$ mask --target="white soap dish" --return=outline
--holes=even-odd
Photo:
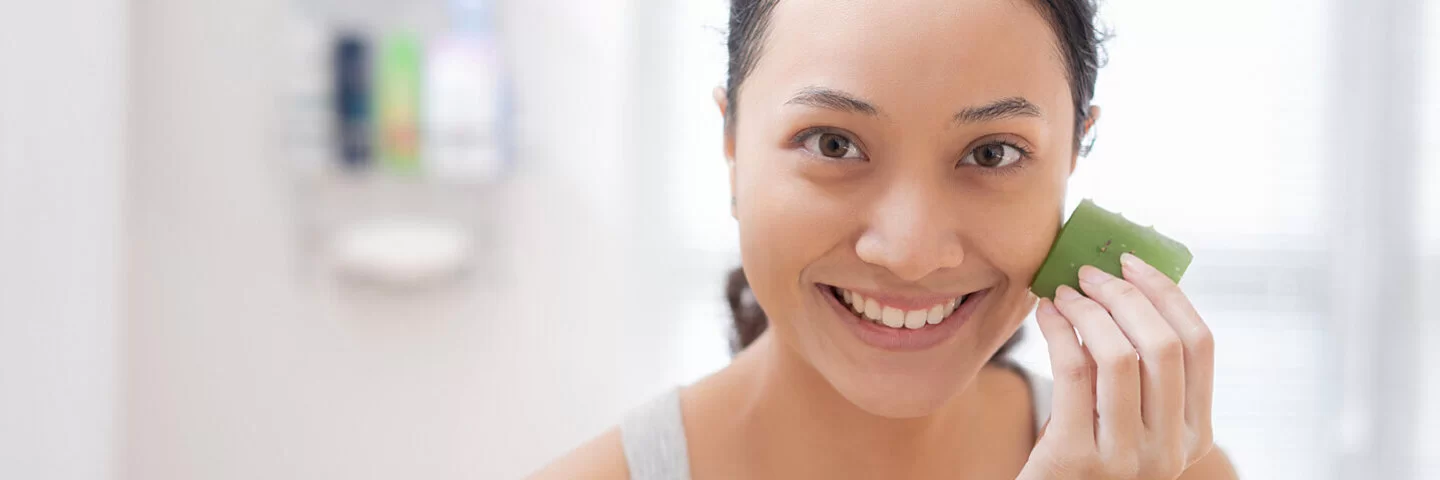
[[[349,280],[395,287],[414,287],[441,282],[454,278],[464,270],[472,254],[472,238],[460,224],[416,219],[391,219],[371,221],[339,230],[333,238],[330,247],[331,258],[338,273]]]

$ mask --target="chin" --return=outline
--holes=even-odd
[[[1015,332],[1011,325],[996,325],[995,309],[1012,314],[1013,292],[997,287],[969,297],[937,326],[950,329],[936,331],[947,338],[931,346],[902,351],[885,349],[892,345],[866,342],[866,336],[856,334],[856,322],[869,328],[868,322],[851,317],[849,312],[832,298],[806,318],[814,328],[805,344],[809,362],[842,397],[859,409],[876,416],[899,419],[924,417],[935,413],[968,388],[989,360],[989,355]],[[928,329],[904,332],[925,335]],[[1021,314],[1014,323],[1017,328]]]
[[[978,363],[968,368],[932,369],[921,371],[878,371],[864,372],[853,369],[834,376],[827,375],[831,383],[844,398],[861,410],[876,416],[899,419],[924,417],[933,414],[947,404],[951,399],[969,386],[984,363]]]

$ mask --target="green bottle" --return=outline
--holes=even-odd
[[[386,34],[379,45],[376,66],[375,104],[377,108],[377,144],[381,164],[389,171],[403,175],[415,175],[420,172],[421,118],[422,95],[421,97],[423,47],[421,39],[415,34],[402,32]]]

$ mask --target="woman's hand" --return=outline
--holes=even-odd
[[[1122,256],[1123,280],[1088,265],[1080,270],[1081,286],[1088,298],[1063,285],[1052,302],[1042,299],[1035,317],[1048,344],[1055,381],[1051,418],[1018,478],[1024,480],[1112,479],[1117,480],[1173,480],[1212,450],[1211,414],[1214,346],[1211,333],[1184,293],[1167,277],[1131,254]],[[1075,335],[1076,329],[1085,342],[1083,347]]]

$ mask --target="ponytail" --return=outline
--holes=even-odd
[[[737,267],[728,274],[725,291],[726,299],[731,311],[734,323],[734,333],[730,341],[732,353],[737,353],[750,345],[765,331],[768,325],[768,319],[756,300],[749,286],[748,281],[742,268]]]

